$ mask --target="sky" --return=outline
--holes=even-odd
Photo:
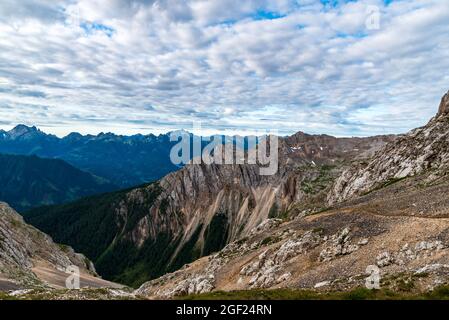
[[[208,134],[228,130],[241,134],[272,130],[284,135],[299,131],[345,136],[368,136],[377,134],[402,133],[424,124],[436,113],[441,97],[449,88],[449,0],[364,0],[356,1],[316,0],[65,0],[1,0],[0,5],[0,128],[7,130],[18,124],[35,125],[44,131],[62,136],[74,131],[94,134],[108,131],[120,134],[161,133],[178,129],[190,130],[199,123]]]

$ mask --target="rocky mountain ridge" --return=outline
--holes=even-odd
[[[35,155],[43,158],[60,159],[82,170],[110,181],[121,188],[126,188],[157,180],[170,172],[177,170],[178,166],[172,164],[169,157],[170,151],[175,142],[171,142],[169,134],[156,136],[151,134],[147,135],[122,136],[109,133],[101,133],[97,135],[82,135],[78,133],[72,133],[62,138],[45,133],[34,126],[30,127],[23,125],[19,125],[9,131],[0,130],[0,153],[19,155]]]
[[[447,111],[449,110],[449,92],[442,99],[437,115],[429,121],[427,125],[423,127],[415,129],[406,134],[399,137],[377,152],[370,161],[360,163],[351,167],[340,176],[336,181],[331,192],[328,196],[328,203],[333,204],[359,196],[383,185],[392,183],[410,176],[418,175],[426,171],[432,171],[434,174],[427,177],[428,181],[434,180],[446,172],[449,165],[449,119]]]
[[[364,285],[374,271],[379,273],[381,287],[396,292],[425,292],[449,281],[449,197],[449,178],[447,174],[449,121],[446,98],[442,98],[438,115],[425,126],[398,137],[392,136],[340,139],[327,136],[313,136],[302,133],[279,140],[279,170],[274,176],[260,176],[257,165],[200,165],[190,164],[155,183],[114,194],[96,197],[66,206],[45,208],[26,214],[28,219],[60,241],[72,244],[77,251],[89,252],[101,273],[112,279],[136,286],[148,279],[134,294],[153,298],[168,298],[190,294],[204,294],[219,290],[223,291],[287,288],[319,291],[347,291]],[[88,238],[78,233],[83,227],[92,228],[85,231]]]
[[[26,220],[53,236],[59,242],[70,244],[77,250],[84,253],[95,262],[100,273],[108,279],[136,286],[147,280],[177,269],[186,263],[219,250],[229,243],[247,235],[267,218],[284,218],[320,210],[331,181],[338,176],[342,169],[357,157],[364,158],[389,141],[394,140],[394,136],[386,136],[366,138],[336,138],[328,136],[316,136],[300,133],[279,141],[279,171],[273,176],[261,176],[257,165],[220,165],[190,164],[155,183],[128,191],[58,207],[44,208],[26,213]],[[78,230],[87,225],[92,229],[92,236],[80,237]]]
[[[449,90],[443,97],[440,104],[437,116],[440,116],[445,114],[449,112]]]

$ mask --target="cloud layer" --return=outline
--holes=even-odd
[[[345,1],[291,0],[134,0],[69,0],[56,2],[51,0],[2,0],[0,7],[0,127],[8,128],[18,123],[37,125],[47,131],[62,135],[75,130],[87,133],[110,131],[121,133],[158,132],[191,127],[193,121],[200,121],[209,131],[275,129],[284,134],[300,131],[347,136],[404,132],[425,123],[436,111],[439,99],[449,88],[449,0],[382,1],[378,0]],[[373,26],[373,8],[379,11],[379,28]]]

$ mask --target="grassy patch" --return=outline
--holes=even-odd
[[[374,290],[370,290],[362,287],[346,292],[331,292],[321,293],[309,290],[278,289],[270,290],[266,290],[258,289],[254,290],[232,291],[228,292],[220,291],[197,295],[191,295],[180,297],[176,299],[189,300],[449,300],[449,286],[441,286],[428,293],[416,293],[394,292],[388,289]]]
[[[312,232],[315,233],[321,234],[325,231],[323,227],[317,227],[313,229]]]
[[[0,300],[12,300],[15,298],[13,297],[12,297],[6,293],[1,291],[0,292]]]
[[[318,168],[318,176],[314,179],[306,181],[302,181],[301,185],[301,189],[304,193],[309,194],[316,194],[325,189],[331,184],[334,179],[331,173],[335,166],[323,165]]]
[[[281,239],[277,237],[273,237],[269,236],[265,238],[260,242],[262,243],[259,243],[263,246],[279,242],[280,240],[281,242]]]
[[[275,203],[274,203],[269,212],[268,218],[272,219],[275,218],[280,219],[284,221],[288,220],[289,216],[289,211],[280,211],[277,204]]]
[[[394,184],[399,182],[409,177],[407,175],[406,177],[398,178],[391,178],[382,183],[370,190],[364,193],[363,195],[367,195],[371,193],[387,187]]]

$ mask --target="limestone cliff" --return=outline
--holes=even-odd
[[[446,94],[442,99],[437,116],[431,119],[429,123],[423,127],[415,129],[391,142],[381,149],[377,153],[370,161],[362,162],[349,168],[336,181],[332,190],[328,196],[328,203],[332,204],[356,197],[388,184],[390,184],[407,177],[417,175],[426,171],[432,171],[433,173],[428,179],[436,179],[440,176],[445,174],[449,163],[449,114],[447,113],[449,101],[449,94]]]

